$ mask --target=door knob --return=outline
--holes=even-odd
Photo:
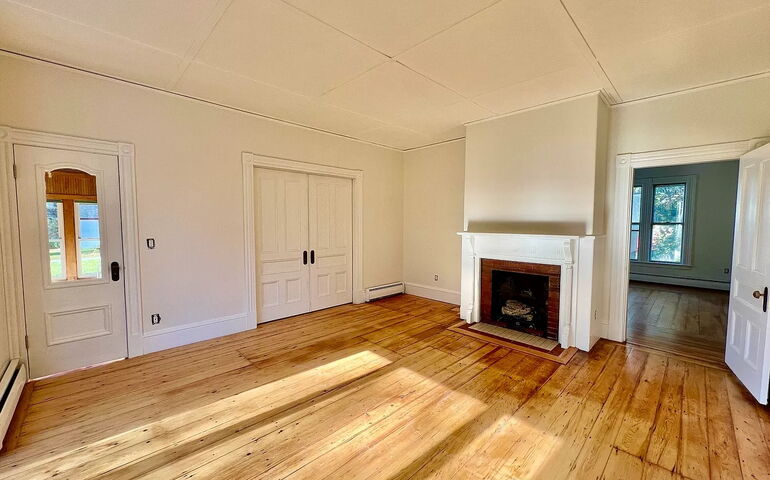
[[[763,312],[767,312],[768,296],[768,287],[764,287],[763,293],[758,290],[755,290],[752,294],[755,299],[757,299],[763,298]]]
[[[118,281],[120,278],[120,266],[118,262],[111,262],[110,268],[111,272],[111,279],[114,281]]]

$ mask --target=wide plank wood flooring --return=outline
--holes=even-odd
[[[640,282],[629,282],[627,342],[660,350],[723,366],[727,324],[727,313],[729,298],[728,292],[696,288]]]
[[[528,479],[770,479],[770,410],[757,404],[728,372],[602,340],[590,353],[579,352],[566,366],[447,331],[458,320],[456,307],[406,295],[362,305],[348,305],[266,324],[254,330],[39,381],[32,385],[25,412],[8,438],[9,449],[0,456],[0,479],[116,479]]]

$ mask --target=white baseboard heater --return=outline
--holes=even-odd
[[[25,385],[27,381],[27,375],[26,370],[21,364],[19,359],[12,359],[7,366],[0,382],[0,448],[2,448],[4,439]]]
[[[389,284],[367,288],[365,298],[366,302],[368,302],[385,297],[394,295],[404,293],[404,282],[396,282]]]

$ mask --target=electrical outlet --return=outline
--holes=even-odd
[[[434,274],[434,281],[437,282],[439,281],[439,276],[438,274]]]
[[[152,325],[156,325],[160,323],[161,322],[161,318],[160,314],[156,313],[152,314],[151,315],[151,323]]]

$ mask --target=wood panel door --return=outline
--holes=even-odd
[[[17,171],[17,192],[26,324],[31,377],[39,377],[126,357],[128,353],[124,285],[122,270],[123,258],[118,162],[115,156],[19,145],[14,145],[14,160]]]
[[[740,161],[740,167],[731,290],[730,297],[725,361],[735,374],[760,403],[767,404],[770,379],[770,335],[768,307],[768,287],[770,283],[770,145],[766,145],[742,157]]]
[[[254,169],[255,198],[257,254],[258,302],[261,308],[260,322],[268,321],[308,312],[310,308],[308,246],[308,176],[304,174],[266,169]]]
[[[311,310],[317,310],[352,302],[352,183],[351,179],[311,175],[309,179],[309,244],[311,251],[310,274],[310,294]]]

